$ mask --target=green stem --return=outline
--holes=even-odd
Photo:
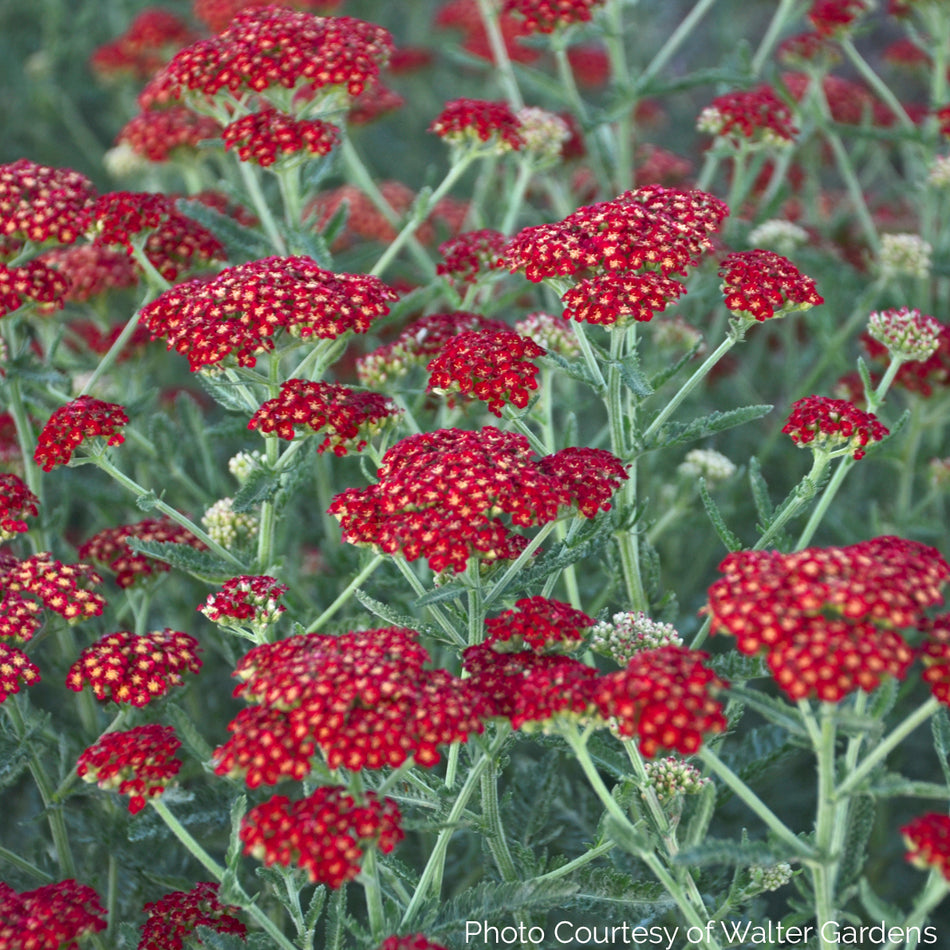
[[[815,496],[816,488],[830,462],[829,454],[822,452],[814,452],[811,469],[801,480],[780,511],[776,514],[766,530],[753,546],[752,550],[761,550],[775,538],[789,521]],[[796,550],[803,546],[799,545]]]
[[[454,625],[445,613],[435,604],[428,604],[427,609],[436,620],[443,631],[452,643],[459,647],[466,647],[466,639],[460,636]],[[418,597],[424,597],[427,591],[413,571],[408,562],[402,556],[393,556],[393,561]]]
[[[699,0],[688,15],[684,18],[650,62],[640,73],[638,79],[638,84],[641,88],[665,66],[716,2],[716,0]]]
[[[608,853],[616,847],[616,841],[606,841],[597,845],[578,857],[556,869],[525,882],[532,885],[559,879],[592,862],[601,856]]]
[[[317,630],[333,616],[346,603],[359,587],[376,569],[382,562],[385,556],[377,553],[355,576],[346,587],[336,598],[307,628],[305,632],[310,633]]]
[[[481,796],[482,814],[486,824],[485,839],[502,879],[506,881],[514,881],[519,878],[508,846],[504,829],[501,821],[498,803],[497,780],[497,769],[493,761],[481,777]]]
[[[269,205],[263,194],[260,184],[254,170],[250,167],[248,162],[238,160],[237,166],[245,186],[248,197],[250,198],[255,210],[259,217],[263,228],[275,251],[279,255],[287,255],[287,247],[284,238],[281,234]]]
[[[632,88],[624,43],[623,4],[615,2],[609,4],[606,10],[609,26],[604,35],[610,66],[612,87],[618,93],[622,103],[622,110],[616,122],[613,144],[615,148],[616,189],[622,194],[633,187],[633,117],[635,102],[630,95]]]
[[[774,45],[792,10],[796,4],[798,0],[781,0],[773,15],[765,33],[753,57],[751,64],[751,71],[753,75],[758,75],[767,61],[772,55]]]
[[[170,289],[172,285],[158,270],[145,252],[143,243],[132,242],[131,246],[133,258],[142,270],[150,287],[141,306],[144,306],[159,293]]]
[[[498,22],[496,9],[492,0],[477,0],[480,14],[489,42],[495,64],[499,72],[509,104],[516,111],[524,106],[524,100],[521,94],[510,58]]]
[[[382,901],[382,893],[380,885],[375,848],[368,848],[364,853],[360,875],[360,882],[363,887],[365,895],[368,921],[371,934],[375,943],[380,943],[385,937],[385,918]]]
[[[505,196],[506,212],[499,231],[505,235],[512,233],[523,203],[524,196],[534,171],[534,166],[531,160],[526,158],[520,158],[515,183]]]
[[[840,38],[839,43],[841,48],[862,77],[879,97],[889,108],[903,128],[916,133],[917,129],[898,98],[869,63],[865,60],[854,46],[851,38],[845,35]]]
[[[491,605],[499,598],[515,575],[521,570],[524,565],[534,554],[544,540],[555,527],[556,522],[549,522],[541,527],[538,533],[506,570],[500,579],[494,582],[491,590],[484,599],[483,606],[486,610]]]
[[[834,790],[836,733],[833,706],[822,704],[822,712],[817,744],[814,750],[816,755],[818,778],[818,794],[815,844],[819,853],[818,858],[811,866],[816,912],[816,920],[821,947],[825,950],[835,950],[838,944],[836,939],[828,939],[825,935],[825,925],[836,919],[834,903],[835,889],[839,859],[832,849],[836,819],[842,818],[837,813]]]
[[[572,325],[580,349],[586,364],[597,386],[601,392],[605,392],[607,388],[607,384],[604,378],[595,354],[591,345],[586,336],[586,331],[581,323],[575,323]]]

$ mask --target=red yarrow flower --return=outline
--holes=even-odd
[[[110,290],[134,287],[140,278],[136,266],[126,253],[118,249],[92,244],[50,250],[40,260],[60,274],[66,280],[66,289],[63,295],[64,301],[85,302]],[[68,328],[76,333],[76,321],[71,321]],[[116,329],[116,337],[121,332],[122,326]]]
[[[937,335],[936,347],[932,353],[925,358],[905,362],[900,366],[894,379],[894,385],[928,398],[950,385],[950,325],[940,323]],[[885,344],[874,339],[870,334],[862,335],[862,342],[871,358],[885,362],[891,359],[890,352]]]
[[[222,136],[226,150],[236,149],[240,160],[254,162],[264,167],[268,167],[286,156],[302,152],[311,155],[327,155],[338,145],[340,130],[332,124],[319,120],[300,120],[272,108],[268,108],[247,115],[230,123],[223,128]]]
[[[562,296],[565,318],[592,324],[625,327],[632,321],[647,322],[687,291],[681,282],[658,273],[649,271],[639,274],[603,275],[582,280]]]
[[[442,945],[430,940],[422,934],[410,934],[402,936],[390,936],[379,946],[378,950],[448,950]]]
[[[359,802],[342,788],[322,786],[307,798],[294,802],[283,796],[275,796],[250,810],[243,819],[240,834],[245,853],[269,865],[298,866],[306,870],[310,881],[336,889],[354,878],[359,872],[361,859],[368,848],[373,847],[385,854],[391,852],[404,836],[400,825],[402,818],[395,801],[367,792]]]
[[[194,279],[168,290],[142,309],[140,318],[155,338],[165,338],[169,347],[187,356],[192,370],[214,368],[231,356],[241,366],[254,367],[257,354],[275,349],[274,334],[283,329],[295,337],[335,339],[348,332],[366,333],[373,321],[389,312],[388,304],[398,298],[397,293],[373,276],[338,274],[320,268],[312,259],[304,257],[271,257],[224,269],[211,280]]]
[[[143,909],[147,916],[137,950],[184,950],[186,940],[194,939],[195,930],[200,926],[222,933],[235,934],[244,938],[248,928],[233,914],[241,912],[239,907],[222,904],[218,898],[219,885],[215,882],[199,882],[189,891],[178,891],[170,893],[156,901],[145,904]]]
[[[81,396],[54,411],[38,436],[34,459],[45,471],[50,472],[54,467],[69,463],[74,451],[89,437],[106,438],[106,445],[119,445],[126,439],[120,430],[130,421],[121,405],[106,402],[89,396]]]
[[[452,146],[461,148],[490,145],[498,153],[514,150],[520,150],[524,144],[520,130],[520,121],[506,102],[463,98],[447,102],[442,112],[430,123],[429,131],[437,135]]]
[[[0,703],[4,702],[8,696],[19,692],[21,686],[29,686],[41,680],[39,668],[18,648],[7,645],[0,640]]]
[[[64,304],[68,290],[68,282],[64,276],[42,259],[35,259],[19,266],[8,266],[0,261],[0,318],[30,303],[39,304],[39,309],[45,313],[61,308]]]
[[[35,890],[18,893],[5,883],[0,882],[0,950],[77,950],[77,940],[106,928],[106,913],[94,888],[69,879],[39,887]]]
[[[90,208],[97,194],[92,182],[85,176],[71,169],[57,169],[35,163],[26,159],[21,159],[10,164],[0,166],[0,236],[11,237],[38,243],[53,241],[63,244],[73,244],[87,230]]]
[[[590,22],[593,8],[603,5],[604,0],[505,0],[502,10],[502,14],[513,14],[524,20],[526,27],[530,33],[551,33],[560,27],[575,23]]]
[[[12,540],[17,534],[27,532],[30,528],[23,519],[27,517],[36,517],[38,513],[39,498],[31,491],[18,475],[4,471],[0,476],[0,542]]]
[[[532,339],[521,336],[513,330],[507,329],[502,331],[463,332],[447,340],[436,357],[428,364],[429,380],[427,391],[445,394],[459,393],[486,403],[489,411],[500,418],[503,406],[510,403],[522,409],[528,406],[531,392],[538,388],[536,377],[540,369],[530,360],[545,355],[546,351]]]
[[[847,32],[848,28],[863,14],[867,12],[869,8],[867,0],[814,0],[808,13],[807,18],[815,29],[818,34],[824,37],[836,37]]]
[[[929,685],[932,695],[943,705],[950,707],[950,612],[926,620],[918,626],[924,631],[926,638],[919,651],[925,668],[921,678]]]
[[[102,583],[101,577],[86,564],[65,564],[52,558],[48,552],[41,552],[21,561],[11,557],[0,565],[0,589],[4,596],[0,609],[0,636],[12,636],[24,641],[28,640],[38,625],[36,616],[40,608],[24,598],[35,598],[45,607],[73,624],[102,614],[106,601],[90,589]]]
[[[813,395],[795,402],[788,420],[782,430],[800,447],[808,446],[818,451],[829,452],[833,455],[852,454],[857,461],[865,456],[867,445],[883,440],[890,432],[873,413],[862,411],[846,400]]]
[[[278,602],[288,588],[269,575],[254,576],[242,575],[226,581],[218,593],[208,595],[206,603],[196,608],[212,621],[225,626],[244,625],[260,628],[275,622],[286,608]]]
[[[128,543],[131,538],[149,542],[186,544],[198,550],[206,550],[206,545],[187,530],[165,517],[157,519],[145,519],[137,523],[104,529],[89,539],[77,549],[82,560],[92,560],[106,566],[115,573],[118,586],[128,588],[135,583],[171,569],[169,564],[132,550]]]
[[[141,707],[167,694],[172,687],[182,685],[184,672],[198,673],[202,665],[197,641],[186,633],[167,628],[142,635],[121,631],[107,635],[91,646],[84,649],[68,671],[66,686],[79,693],[86,684],[90,685],[97,699]]]
[[[344,456],[350,451],[361,452],[367,445],[369,439],[379,434],[385,426],[398,418],[401,412],[392,400],[380,394],[355,391],[340,384],[291,379],[281,384],[279,396],[263,403],[248,423],[249,430],[257,429],[264,435],[274,433],[280,438],[293,440],[299,432],[307,429],[324,437],[317,450],[320,454],[330,447],[336,456]]]
[[[905,858],[917,867],[925,869],[934,869],[950,882],[950,816],[945,814],[931,813],[916,818],[900,829],[908,852]]]
[[[903,679],[915,655],[898,630],[920,623],[927,608],[942,602],[941,588],[950,576],[950,567],[934,548],[888,535],[845,547],[811,548],[789,554],[773,551],[746,551],[730,553],[719,567],[725,576],[709,587],[709,607],[715,632],[724,631],[736,637],[738,651],[748,655],[763,654],[777,684],[794,701],[811,696],[834,703],[858,689],[872,692],[886,675]]]
[[[445,276],[453,286],[474,284],[503,265],[502,255],[507,239],[502,233],[491,229],[481,229],[465,232],[452,239],[441,244],[438,250],[443,260],[437,266],[437,273]]]
[[[573,608],[568,604],[540,596],[516,600],[515,607],[485,621],[485,627],[488,634],[484,642],[498,652],[515,652],[527,649],[537,653],[558,653],[569,652],[577,648],[582,642],[585,630],[593,626],[595,620],[579,610]]]
[[[181,768],[182,762],[174,756],[181,744],[172,727],[149,723],[127,731],[106,733],[96,743],[81,754],[77,763],[77,774],[88,782],[96,782],[101,789],[117,791],[130,796],[128,809],[133,815],[145,807],[147,798],[162,794]]]
[[[751,141],[758,141],[770,145],[786,145],[792,143],[798,130],[793,124],[791,108],[778,98],[771,86],[763,85],[755,89],[736,91],[715,98],[700,114],[697,124],[699,130],[728,140],[737,145]]]
[[[824,299],[817,293],[814,281],[800,272],[787,258],[770,251],[759,249],[729,254],[723,261],[718,275],[723,279],[722,290],[727,308],[739,317],[758,321],[785,316],[789,313],[806,310],[823,303]]]
[[[124,33],[114,41],[98,47],[90,57],[90,65],[95,72],[104,77],[120,74],[125,74],[140,80],[146,80],[169,59],[174,52],[194,40],[195,35],[184,21],[169,11],[158,8],[148,8],[137,15]]]
[[[568,492],[571,506],[576,506],[580,514],[592,519],[599,511],[611,510],[610,500],[623,481],[627,480],[626,465],[606,450],[583,447],[568,447],[540,460],[539,467],[544,474],[554,476]]]
[[[221,126],[216,120],[199,114],[183,106],[173,106],[169,108],[143,111],[128,121],[116,137],[116,144],[128,145],[135,154],[151,162],[162,163],[170,161],[187,152],[196,149],[202,141],[220,138]]]

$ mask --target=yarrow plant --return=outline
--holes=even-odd
[[[53,0],[21,10],[3,38],[11,70],[29,79],[30,97],[7,96],[0,173],[0,946],[0,950],[444,950],[465,945],[882,948],[944,945],[950,872],[950,640],[946,421],[950,396],[947,3],[845,0],[729,6],[705,0],[427,0],[409,5],[330,0],[196,0],[173,11],[107,0],[88,10]]]

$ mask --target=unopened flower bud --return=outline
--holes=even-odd
[[[253,515],[246,512],[238,513],[233,510],[233,499],[229,497],[215,502],[202,517],[202,522],[211,538],[223,547],[229,549],[243,547],[256,536],[259,526],[259,520]]]
[[[648,785],[654,789],[659,800],[663,804],[670,802],[678,795],[697,794],[706,786],[710,784],[710,779],[703,776],[697,768],[674,757],[644,762],[648,778]]]
[[[748,242],[750,246],[770,250],[784,256],[789,255],[808,242],[809,238],[808,232],[800,226],[792,222],[779,219],[771,219],[763,222],[750,232],[748,236]]]
[[[524,150],[532,155],[540,165],[548,166],[555,163],[560,159],[563,145],[570,137],[570,129],[566,121],[558,115],[537,107],[523,107],[515,114],[520,124],[520,131]]]
[[[642,612],[620,612],[613,615],[610,622],[601,621],[592,628],[590,643],[591,649],[614,660],[619,666],[626,666],[635,655],[643,651],[652,650],[671,645],[682,645],[682,639],[672,624],[652,620]]]
[[[763,891],[775,891],[790,881],[793,875],[791,867],[788,863],[784,863],[768,866],[751,866],[749,870],[751,882]]]
[[[703,478],[710,486],[714,486],[734,476],[737,470],[735,464],[725,456],[715,450],[707,449],[694,449],[687,453],[684,460],[677,468],[677,472],[682,476],[690,478]]]
[[[263,457],[259,450],[254,450],[250,452],[242,451],[231,458],[228,463],[228,468],[231,473],[242,486],[245,483],[252,472],[261,465]]]
[[[938,347],[942,328],[940,323],[930,316],[921,314],[920,310],[904,307],[871,313],[868,327],[870,336],[887,348],[893,358],[911,361],[922,361],[931,356]]]
[[[930,273],[932,250],[932,245],[918,235],[910,233],[886,234],[881,236],[881,245],[879,253],[879,265],[882,274],[887,277],[903,275],[921,278],[927,277]]]

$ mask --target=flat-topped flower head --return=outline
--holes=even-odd
[[[567,491],[572,505],[585,517],[592,518],[600,511],[610,510],[612,496],[628,478],[626,467],[621,461],[606,450],[583,447],[567,447],[539,460],[539,468],[544,474],[555,477]]]
[[[30,628],[35,622],[36,606],[25,606],[27,597],[34,599],[72,624],[101,615],[107,601],[91,589],[102,583],[102,578],[90,567],[84,563],[66,564],[54,559],[48,552],[40,552],[21,561],[11,557],[0,566],[0,589],[6,595],[0,608],[0,636],[17,636],[15,630],[17,622],[23,621],[25,625],[21,638],[24,642],[30,638]],[[4,629],[8,620],[15,626],[12,630]]]
[[[68,464],[75,450],[88,439],[106,439],[105,445],[120,445],[126,440],[121,430],[130,421],[122,406],[87,396],[81,396],[54,411],[38,436],[34,457],[34,461],[48,472],[58,465]]]
[[[0,261],[0,317],[31,304],[45,313],[61,308],[64,304],[68,288],[68,283],[65,277],[40,257],[18,266],[8,266]]]
[[[404,836],[401,826],[402,816],[395,802],[368,791],[359,801],[341,788],[323,786],[306,798],[296,801],[277,795],[251,809],[242,820],[240,838],[244,846],[244,853],[264,862],[267,867],[274,864],[300,867],[306,871],[310,881],[336,889],[357,876],[365,851],[372,847],[384,854],[390,853]]]
[[[222,134],[225,150],[235,149],[241,161],[248,161],[267,167],[301,153],[305,156],[328,155],[339,143],[340,131],[338,127],[322,120],[300,120],[271,107],[254,112],[235,120],[224,127]]]
[[[336,456],[344,456],[350,451],[361,452],[370,441],[400,417],[401,411],[391,399],[378,393],[355,391],[340,384],[291,378],[280,385],[280,395],[263,403],[248,423],[248,429],[258,429],[263,435],[272,434],[290,441],[300,434],[316,433],[324,437],[317,450],[320,454],[330,448]]]
[[[204,550],[206,545],[186,529],[164,516],[157,519],[144,519],[136,523],[104,529],[91,537],[78,548],[80,559],[93,561],[106,567],[115,574],[115,580],[119,587],[126,588],[172,569],[167,562],[152,558],[133,550],[128,542],[132,539],[150,542],[186,544],[198,550]]]
[[[516,601],[514,608],[505,611],[497,617],[485,619],[485,628],[488,634],[484,642],[496,651],[508,653],[529,650],[538,653],[566,653],[575,649],[583,642],[584,632],[595,623],[594,619],[565,603],[540,596],[534,596]]]
[[[133,815],[142,810],[147,802],[147,798],[162,794],[167,786],[179,772],[182,762],[174,756],[181,744],[172,727],[154,724],[135,727],[127,731],[106,733],[80,755],[77,764],[77,773],[84,781],[96,783],[103,790],[116,790],[121,794],[130,795],[129,810]]]
[[[456,393],[485,402],[489,411],[500,418],[505,404],[512,404],[522,409],[527,407],[531,393],[537,389],[538,366],[532,360],[545,355],[545,350],[531,339],[521,336],[513,330],[506,329],[502,331],[464,332],[452,337],[445,342],[438,354],[428,365],[429,379],[427,391],[450,395],[449,405],[453,405],[452,394]]]
[[[83,651],[70,668],[66,680],[67,687],[79,693],[88,684],[98,700],[141,707],[167,694],[170,688],[184,684],[184,672],[198,673],[202,667],[197,640],[185,633],[166,628],[140,635],[123,630],[107,635]]]
[[[653,271],[635,274],[611,274],[583,279],[562,296],[565,318],[598,325],[625,327],[632,322],[647,322],[687,291],[681,282]]]
[[[378,81],[381,67],[386,63],[393,47],[391,35],[384,28],[350,17],[320,17],[275,5],[241,10],[219,35],[197,42],[180,51],[147,85],[138,98],[143,109],[187,97],[193,107],[200,109],[204,99],[222,93],[222,101],[249,93],[288,90],[308,86],[333,96],[359,96],[367,86]]]
[[[27,486],[18,475],[3,471],[0,475],[0,542],[12,540],[18,534],[28,531],[29,527],[24,519],[30,517],[36,517],[39,513],[39,499]]]
[[[502,154],[506,152],[519,150],[524,146],[519,119],[506,102],[463,98],[448,102],[441,113],[430,123],[429,130],[457,149],[475,149],[484,154]]]
[[[19,893],[5,883],[0,882],[0,948],[6,950],[74,950],[78,946],[76,941],[106,928],[106,912],[94,888],[69,879]]]
[[[798,131],[793,122],[793,116],[790,107],[778,97],[770,86],[763,85],[755,89],[731,92],[715,98],[701,113],[697,121],[697,129],[736,145],[754,143],[766,146],[791,146]]]
[[[914,233],[893,233],[881,235],[881,243],[877,263],[882,275],[887,277],[906,276],[923,279],[930,275],[933,252],[933,246],[919,235]]]
[[[60,169],[40,165],[24,158],[0,167],[0,236],[40,243],[54,241],[60,244],[72,244],[84,234],[88,225],[88,213],[97,194],[93,184],[87,177],[71,169]]]
[[[756,226],[748,235],[748,242],[753,248],[767,249],[784,256],[791,254],[809,241],[809,234],[807,230],[794,222],[782,219],[769,219]]]
[[[171,12],[157,7],[151,7],[144,10],[135,17],[124,33],[112,41],[96,48],[90,57],[89,64],[94,72],[105,79],[124,76],[142,81],[149,79],[177,50],[196,39],[195,35],[186,22]]]
[[[937,345],[931,354],[925,358],[902,363],[894,379],[894,385],[926,398],[943,391],[950,383],[950,325],[940,323],[937,338]],[[862,341],[871,359],[887,362],[893,358],[885,343],[881,343],[869,333],[862,336]]]
[[[257,536],[260,526],[258,517],[254,513],[247,511],[234,511],[234,498],[226,497],[217,501],[208,508],[202,516],[201,521],[211,539],[227,549],[242,549],[253,543]]]
[[[598,712],[621,737],[637,737],[640,752],[651,759],[662,749],[674,750],[685,755],[693,754],[699,749],[705,736],[724,732],[727,724],[718,695],[727,685],[704,663],[709,654],[675,645],[635,653],[626,668],[600,677],[593,701]]]
[[[41,680],[39,669],[22,650],[7,644],[0,640],[0,703],[4,702],[9,696],[18,692],[22,686],[29,686]]]
[[[218,933],[246,936],[247,928],[235,914],[240,913],[240,908],[222,904],[218,898],[219,885],[215,882],[199,882],[189,891],[177,891],[167,894],[159,900],[145,904],[143,908],[147,918],[141,930],[141,936],[137,950],[184,950],[187,940],[189,946],[198,926],[206,927]]]
[[[614,613],[610,620],[596,623],[591,632],[590,646],[593,651],[611,658],[620,666],[627,666],[635,655],[646,650],[653,650],[672,645],[679,646],[683,644],[681,636],[672,624],[653,620],[641,611],[633,612],[628,611]]]
[[[425,935],[417,933],[400,936],[390,936],[379,946],[378,950],[448,950],[444,946],[428,939]]]
[[[242,575],[226,581],[218,593],[208,595],[207,601],[196,609],[212,621],[222,626],[246,626],[258,631],[272,625],[286,609],[279,601],[288,588],[269,575],[253,576]]]
[[[950,816],[938,813],[930,813],[914,819],[900,829],[908,851],[906,857],[909,862],[918,868],[935,870],[950,882]]]
[[[564,146],[571,138],[572,132],[571,127],[565,119],[555,113],[537,107],[525,106],[517,111],[516,116],[519,123],[519,132],[523,150],[538,168],[549,167],[562,159]]]
[[[437,265],[437,273],[445,276],[452,285],[458,287],[477,283],[502,266],[502,254],[507,238],[500,232],[490,229],[481,229],[461,233],[454,238],[441,244],[438,249],[443,261]]]
[[[782,430],[800,447],[808,447],[817,451],[829,453],[829,457],[851,454],[857,460],[863,458],[869,445],[885,438],[890,432],[873,413],[865,412],[846,400],[813,395],[794,402],[788,420]]]
[[[770,251],[758,249],[749,251],[730,253],[723,261],[718,275],[723,279],[722,290],[726,307],[736,316],[746,320],[762,321],[785,316],[790,313],[807,310],[824,302],[824,298],[818,294],[813,280],[800,272],[790,260]]]
[[[440,352],[446,342],[459,334],[467,332],[503,332],[511,329],[502,321],[467,311],[452,311],[444,313],[429,314],[413,321],[402,329],[396,339],[359,358],[356,365],[358,380],[365,385],[378,387],[392,379],[401,377],[416,367],[424,367]]]
[[[195,18],[206,25],[211,33],[220,33],[225,30],[237,14],[243,10],[271,5],[271,0],[192,0],[191,9]],[[280,6],[319,14],[328,14],[341,5],[342,0],[282,0]]]
[[[54,249],[44,254],[41,260],[64,278],[66,282],[66,290],[63,296],[64,301],[84,302],[112,290],[134,287],[140,281],[137,266],[123,250],[95,244],[86,244]],[[70,321],[70,329],[75,331],[76,321]]]
[[[603,5],[604,0],[505,0],[502,9],[502,14],[511,14],[523,20],[529,33],[551,33],[560,28],[572,24],[590,22],[593,9]]]
[[[854,23],[870,10],[871,4],[866,0],[814,0],[807,15],[809,21],[820,36],[837,38],[848,33]]]
[[[869,318],[868,331],[872,338],[887,348],[893,358],[911,361],[922,361],[930,357],[938,348],[943,327],[936,319],[906,306],[872,313]]]
[[[201,115],[183,106],[172,106],[164,109],[145,110],[128,121],[116,136],[116,145],[126,145],[138,156],[150,162],[161,163],[168,162],[186,153],[193,153],[202,142],[219,138],[222,130],[218,122],[210,117]]]
[[[915,655],[898,630],[920,623],[927,609],[942,602],[941,588],[950,576],[950,567],[934,548],[888,535],[845,547],[811,548],[789,554],[773,551],[745,551],[729,554],[719,567],[724,577],[709,587],[709,607],[715,632],[724,631],[735,637],[738,650],[747,655],[763,654],[777,684],[794,701],[808,696],[835,703],[858,688],[870,693],[887,676],[903,679]]]

